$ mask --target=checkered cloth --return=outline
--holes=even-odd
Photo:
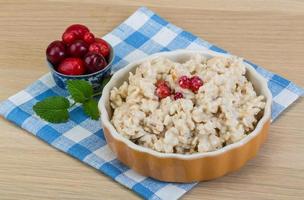
[[[196,183],[185,184],[181,184],[162,182],[139,175],[118,161],[107,145],[99,122],[91,120],[84,114],[81,107],[75,107],[70,114],[71,118],[68,123],[60,124],[51,124],[42,120],[34,114],[32,107],[35,103],[48,97],[58,95],[67,96],[67,92],[56,86],[49,73],[47,74],[22,91],[21,91],[0,104],[0,114],[10,121],[28,131],[52,146],[99,170],[121,184],[135,192],[145,199],[177,199],[196,185]],[[111,33],[107,34],[104,38],[113,45],[116,55],[113,67],[113,71],[120,69],[132,61],[160,51],[169,51],[177,49],[209,49],[220,52],[227,52],[168,22],[147,8],[142,7],[116,28]],[[304,90],[293,83],[254,64],[250,63],[256,68],[256,70],[268,80],[268,85],[273,95],[272,119],[274,119],[293,102],[298,98],[304,94]]]

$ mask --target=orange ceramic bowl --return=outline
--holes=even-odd
[[[176,182],[189,182],[215,179],[240,168],[250,159],[256,155],[262,143],[264,142],[267,135],[271,116],[271,101],[272,97],[264,78],[259,75],[251,65],[245,63],[247,72],[246,73],[247,78],[251,81],[258,94],[263,94],[266,98],[266,106],[262,115],[254,131],[238,142],[231,144],[212,152],[197,153],[188,155],[169,153],[161,153],[138,145],[125,138],[117,132],[111,122],[112,110],[110,106],[109,99],[110,90],[114,87],[120,86],[128,78],[130,70],[134,72],[138,64],[148,59],[152,59],[161,56],[167,57],[172,60],[178,62],[182,62],[189,59],[192,53],[198,53],[207,57],[220,56],[228,57],[231,55],[222,54],[207,50],[198,50],[194,51],[186,50],[178,50],[176,51],[158,53],[135,62],[128,65],[114,74],[111,80],[104,89],[98,106],[101,113],[101,121],[105,136],[108,144],[119,160],[140,174],[146,176],[152,177],[161,181]]]

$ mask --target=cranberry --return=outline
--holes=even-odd
[[[46,50],[46,54],[47,58],[53,65],[57,65],[58,64],[64,59],[66,55],[66,51],[65,46],[63,42],[56,40],[58,41],[53,41],[53,42],[49,44]]]
[[[74,25],[70,25],[65,31],[66,32],[74,32],[78,38],[79,38],[83,37],[86,32],[90,32],[88,28],[86,26],[79,24],[72,24]]]
[[[176,92],[173,97],[174,99],[175,100],[183,98],[183,94],[180,92]]]
[[[88,32],[90,32],[88,28],[86,26],[79,24],[74,24],[70,26],[65,30],[65,31],[62,36],[62,40],[67,44],[71,44],[73,42],[78,39],[83,39],[84,35]]]
[[[180,87],[185,89],[189,89],[191,87],[191,83],[190,79],[186,76],[181,76],[178,81]]]
[[[88,32],[84,34],[83,39],[87,44],[90,44],[94,42],[95,40],[95,38],[93,34],[89,32]]]
[[[161,99],[165,98],[171,95],[171,91],[170,87],[169,87],[167,82],[163,80],[159,80],[156,84],[156,88],[155,92],[157,96]]]
[[[191,85],[190,90],[191,88],[192,92],[197,93],[197,92],[199,89],[203,84],[203,82],[200,77],[196,76],[194,76],[189,80],[191,81]]]
[[[76,34],[73,32],[66,32],[62,35],[62,39],[65,44],[70,44],[76,40],[77,38]]]
[[[69,55],[72,57],[77,57],[82,58],[88,51],[88,46],[84,41],[80,40],[77,40],[75,41],[70,45],[68,51],[69,49]]]
[[[67,58],[61,62],[57,69],[58,71],[59,72],[66,75],[81,75],[85,73],[85,70],[84,63],[81,59],[77,58]]]
[[[101,70],[107,66],[107,63],[105,59],[101,54],[93,52],[89,52],[84,58],[85,65],[89,73],[93,73],[98,71]]]
[[[89,50],[90,52],[94,52],[102,54],[105,58],[109,58],[108,57],[110,53],[110,48],[108,44],[105,40],[99,38],[95,38],[95,42],[90,45]]]

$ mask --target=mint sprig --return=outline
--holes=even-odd
[[[100,116],[98,108],[98,104],[94,97],[95,97],[101,94],[101,91],[94,93],[93,87],[89,82],[82,80],[69,80],[67,83],[67,89],[71,96],[71,99],[75,102],[71,103],[67,98],[60,96],[55,96],[49,97],[37,103],[33,107],[34,111],[38,116],[46,121],[53,123],[63,123],[68,121],[69,117],[69,111],[76,103],[80,103],[83,108],[85,114],[89,116],[91,119],[98,120]],[[111,77],[105,77],[101,83],[100,90],[107,84]]]

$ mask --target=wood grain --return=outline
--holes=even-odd
[[[185,1],[179,0],[156,1],[142,0],[135,1],[127,0],[105,0],[101,1],[91,0],[84,1],[78,0],[73,1],[63,0],[53,1],[29,0],[25,1],[11,0],[0,0],[0,100],[3,100],[25,87],[47,72],[44,54],[44,49],[50,41],[60,37],[62,30],[71,23],[85,23],[98,35],[104,35],[120,23],[140,6],[145,5],[175,24],[190,31],[199,36],[228,50],[233,53],[244,57],[272,71],[280,74],[296,82],[299,86],[304,86],[304,64],[303,60],[304,50],[304,2],[299,0],[245,0],[241,1],[233,0],[224,1],[216,0],[189,0]],[[58,151],[1,118],[0,123],[1,130],[0,139],[0,199],[140,199],[136,195],[97,171]],[[185,199],[302,199],[304,195],[304,136],[303,132],[304,102],[300,99],[272,124],[269,137],[258,156],[239,171],[214,181],[200,183],[197,187],[182,198]]]

